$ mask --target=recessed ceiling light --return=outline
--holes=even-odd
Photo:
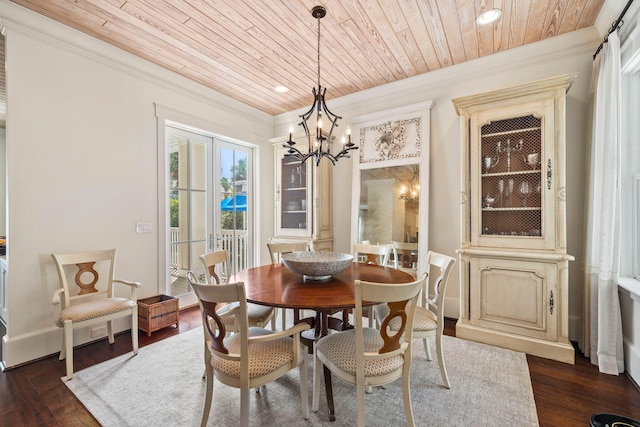
[[[283,93],[287,92],[289,90],[286,86],[278,85],[280,86],[276,86],[274,89],[276,92]]]
[[[480,25],[483,25],[495,22],[496,21],[500,18],[502,13],[500,9],[490,9],[480,14],[476,19],[476,23]]]

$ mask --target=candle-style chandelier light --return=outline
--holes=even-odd
[[[283,146],[289,149],[285,156],[290,156],[298,159],[301,163],[305,163],[309,158],[313,158],[317,167],[323,157],[328,158],[334,166],[338,159],[345,157],[350,157],[347,152],[359,148],[351,142],[351,136],[349,128],[346,133],[348,140],[343,136],[341,143],[341,148],[339,152],[335,154],[331,154],[331,145],[333,141],[333,134],[334,128],[338,126],[337,121],[342,118],[332,113],[328,108],[325,102],[325,98],[326,88],[322,88],[320,81],[320,19],[326,15],[326,9],[322,6],[314,6],[311,11],[312,16],[317,19],[318,26],[317,35],[318,33],[317,54],[318,63],[317,72],[317,89],[315,86],[312,91],[314,99],[312,106],[307,112],[299,116],[303,120],[299,123],[304,129],[308,145],[306,154],[294,147],[295,143],[292,138],[293,129],[290,129],[289,135],[289,139]],[[315,129],[315,135],[313,138],[307,123],[315,111],[316,120]],[[328,133],[323,133],[323,117],[331,124]]]
[[[413,175],[407,184],[402,186],[400,190],[400,194],[399,198],[407,202],[415,202],[418,200],[420,187],[419,182],[419,178],[418,169],[416,166],[413,171]]]

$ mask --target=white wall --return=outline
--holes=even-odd
[[[273,118],[115,48],[7,1],[0,2],[6,39],[8,113],[6,130],[7,146],[9,273],[9,314],[7,334],[3,340],[7,367],[59,351],[61,332],[54,325],[54,312],[50,301],[59,284],[50,253],[114,247],[118,248],[116,276],[141,282],[140,298],[158,294],[159,285],[158,200],[158,150],[163,150],[164,141],[158,146],[155,104],[174,110],[182,117],[212,132],[265,147],[262,151],[272,163],[271,146],[265,141],[272,136]],[[135,234],[135,224],[139,221],[153,223],[154,233]],[[88,339],[86,331],[76,335],[79,343]]]
[[[414,77],[341,98],[327,100],[330,110],[344,117],[340,125],[346,128],[351,117],[433,99],[435,105],[431,108],[429,215],[429,249],[453,255],[459,246],[460,156],[460,123],[451,100],[458,97],[492,90],[566,73],[580,73],[568,93],[567,130],[567,200],[568,252],[577,258],[570,266],[570,311],[571,339],[577,339],[582,299],[582,275],[580,271],[583,253],[583,219],[586,131],[588,124],[588,95],[593,53],[602,39],[593,27],[576,32]],[[350,221],[345,218],[344,207],[351,204],[351,161],[339,161],[333,170],[334,242],[334,250],[349,252]],[[459,273],[455,269],[451,276],[452,283],[447,292],[446,316],[458,317]],[[301,110],[276,116],[276,134],[283,135]],[[322,76],[328,95],[331,96],[331,76]]]

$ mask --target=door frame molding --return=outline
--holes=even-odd
[[[166,126],[170,125],[181,129],[198,133],[203,133],[213,138],[221,140],[249,148],[253,150],[254,167],[251,185],[253,189],[257,189],[256,180],[259,173],[259,166],[256,161],[260,155],[258,145],[239,140],[219,134],[212,130],[215,126],[213,122],[167,107],[154,103],[157,134],[157,228],[157,293],[166,294],[169,284],[169,258],[170,254],[168,250],[170,236],[168,232],[169,220],[167,207],[169,203],[168,189],[167,162],[169,149],[166,132]],[[180,309],[199,304],[196,295],[192,292],[180,297]],[[252,231],[255,236],[259,236],[260,228],[257,219],[259,215],[258,209],[259,201],[254,199],[253,227]],[[254,260],[257,260],[258,248],[254,243],[253,254]]]

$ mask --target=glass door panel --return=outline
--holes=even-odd
[[[199,275],[202,269],[198,257],[206,252],[208,236],[212,221],[207,207],[208,193],[208,183],[211,179],[209,164],[212,150],[212,138],[167,126],[167,133],[169,141],[169,170],[170,260],[169,270],[170,280],[168,294],[175,296],[192,292],[186,279],[186,272],[190,270]]]
[[[215,140],[218,147],[218,164],[216,169],[219,173],[219,201],[217,205],[219,211],[215,242],[216,250],[225,249],[229,255],[229,262],[230,274],[240,271],[253,266],[251,249],[252,245],[250,241],[252,233],[248,232],[252,229],[251,203],[253,199],[252,174],[253,166],[252,162],[251,149],[235,144],[219,140]]]

